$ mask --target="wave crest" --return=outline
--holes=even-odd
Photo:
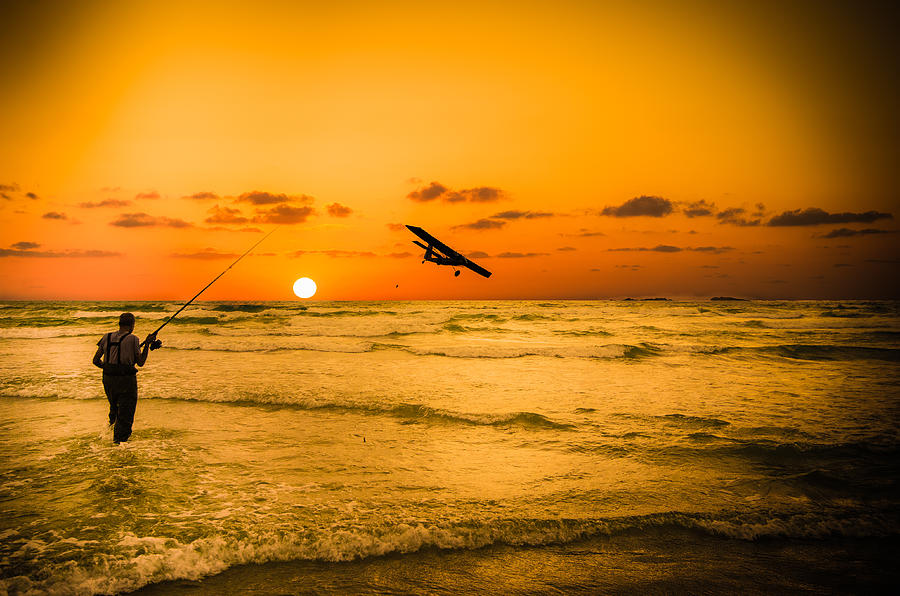
[[[148,584],[177,579],[197,580],[237,565],[296,560],[342,562],[377,556],[412,553],[428,548],[447,550],[472,550],[494,545],[526,546],[530,547],[573,543],[596,538],[638,534],[698,532],[721,538],[747,541],[781,538],[817,539],[838,536],[861,538],[898,536],[897,516],[879,516],[860,511],[834,509],[817,512],[726,512],[715,514],[668,512],[639,516],[573,519],[507,518],[430,523],[415,522],[394,524],[388,527],[331,526],[326,529],[299,528],[289,531],[235,531],[199,538],[189,542],[166,536],[140,536],[125,532],[111,551],[75,561],[44,562],[42,572],[33,579],[25,576],[9,577],[0,580],[0,588],[7,592],[38,592],[51,594],[113,593],[135,590]]]

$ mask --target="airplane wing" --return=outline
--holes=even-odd
[[[438,240],[420,227],[407,225],[406,227],[429,245],[436,249],[445,256],[453,258],[458,257],[465,258],[457,252]]]
[[[417,241],[413,242],[427,250],[428,246],[432,247],[447,257],[462,260],[465,267],[486,278],[490,277],[492,273],[462,255],[437,239],[420,227],[407,225],[407,228],[425,242],[429,245],[425,246]]]
[[[465,266],[474,272],[488,279],[492,274],[492,273],[468,259],[466,259]]]

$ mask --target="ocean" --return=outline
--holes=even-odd
[[[102,334],[115,329],[119,312],[134,311],[141,339],[181,305],[171,302],[5,302],[0,312],[0,594],[337,593],[855,593],[896,589],[900,530],[900,302],[645,301],[306,302],[204,303],[192,305],[161,332],[163,348],[153,352],[138,377],[140,394],[131,441],[114,446],[106,421],[107,402],[91,359]]]

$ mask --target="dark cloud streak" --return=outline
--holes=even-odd
[[[716,209],[715,204],[702,200],[700,200],[695,202],[689,203],[687,207],[682,212],[689,218],[711,216],[713,215]]]
[[[329,204],[326,208],[329,215],[333,217],[345,218],[346,217],[353,213],[353,209],[349,207],[336,202],[335,203]]]
[[[554,217],[556,214],[549,212],[539,212],[527,211],[509,210],[491,215],[490,218],[495,219],[513,220],[520,219],[528,219],[547,218]]]
[[[719,221],[719,223],[733,225],[741,227],[753,227],[761,225],[761,219],[749,219],[744,216],[746,209],[742,208],[728,208],[716,214],[716,217]]]
[[[488,230],[499,229],[506,225],[506,221],[501,220],[481,219],[474,222],[453,226],[452,229]]]
[[[260,205],[269,205],[285,203],[297,203],[310,204],[313,202],[313,198],[306,195],[289,195],[282,193],[279,194],[261,191],[252,191],[240,195],[234,200],[237,202],[244,202],[259,206]]]
[[[183,220],[161,216],[160,217],[152,216],[143,212],[121,214],[116,220],[112,221],[109,225],[126,228],[147,227],[159,227],[188,228],[194,225]]]
[[[249,219],[242,214],[239,209],[227,207],[220,207],[218,204],[207,211],[212,215],[204,220],[206,223],[215,224],[243,224],[249,222]]]
[[[496,187],[482,186],[455,191],[436,181],[432,181],[428,186],[422,187],[407,194],[408,199],[418,202],[429,202],[438,199],[449,203],[472,202],[478,203],[495,202],[506,197],[504,191]]]
[[[43,251],[12,249],[0,249],[0,257],[48,258],[100,258],[117,257],[122,255],[122,253],[109,251],[97,250],[78,250],[56,251]]]
[[[78,204],[79,207],[84,208],[94,208],[117,207],[123,207],[131,205],[133,202],[129,200],[109,199],[97,202],[83,202]]]
[[[613,248],[608,249],[609,252],[648,252],[675,253],[685,251],[719,254],[723,252],[734,250],[734,248],[729,246],[718,247],[714,246],[686,247],[681,247],[670,245],[658,245],[654,247],[635,247]]]
[[[880,219],[893,219],[893,214],[874,211],[869,211],[861,213],[846,212],[838,213],[831,213],[819,208],[812,207],[790,211],[786,211],[772,218],[766,225],[775,227],[808,226],[827,224],[856,223],[870,223]]]
[[[888,230],[868,228],[865,229],[855,230],[847,228],[839,228],[833,230],[830,232],[819,237],[832,239],[833,238],[841,238],[865,235],[888,234],[896,233],[896,230]]]
[[[607,206],[601,211],[601,215],[616,217],[633,217],[638,216],[661,217],[671,214],[673,211],[673,203],[669,200],[661,197],[643,195],[628,200],[620,206]]]
[[[174,253],[170,254],[170,257],[175,258],[204,260],[233,259],[240,255],[233,253],[220,252],[210,247],[208,247],[199,251],[191,253]]]
[[[255,223],[267,223],[291,225],[305,222],[309,217],[315,213],[315,209],[311,206],[295,207],[284,204],[280,204],[266,211],[258,211],[256,216],[251,220]]]

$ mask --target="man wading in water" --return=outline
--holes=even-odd
[[[93,365],[103,369],[102,383],[110,405],[109,416],[110,427],[114,425],[114,443],[126,442],[131,434],[137,399],[136,365],[142,367],[146,362],[151,343],[155,340],[156,333],[149,334],[141,351],[139,339],[133,333],[136,317],[131,313],[122,313],[119,318],[119,331],[105,334],[98,343],[98,349],[93,358]]]

